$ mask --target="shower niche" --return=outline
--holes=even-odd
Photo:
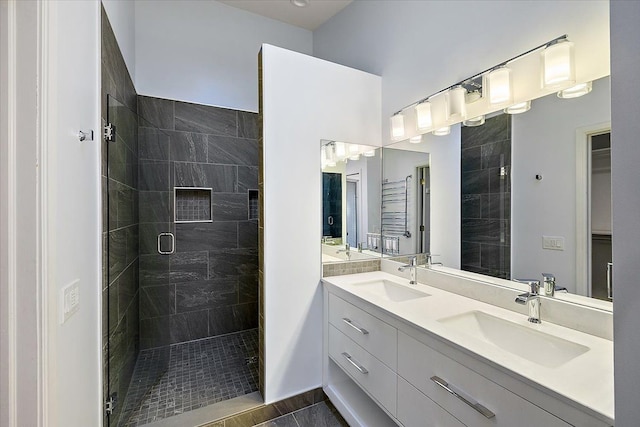
[[[174,207],[175,223],[185,223],[208,222],[212,222],[212,188],[184,187],[174,187]]]

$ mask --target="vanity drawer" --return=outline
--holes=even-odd
[[[332,294],[329,294],[329,322],[339,330],[392,369],[395,370],[397,365],[397,329],[355,306]]]
[[[550,427],[569,427],[567,423],[451,359],[421,343],[400,331],[398,338],[399,347],[398,374],[408,381],[447,411],[468,426],[535,427],[541,426]],[[489,411],[486,417],[471,406],[474,400]],[[464,401],[441,386],[448,386],[468,401]]]
[[[398,379],[398,394],[397,419],[406,427],[466,427],[461,422],[439,406],[409,383],[400,376]]]
[[[395,416],[396,410],[397,374],[333,326],[329,324],[328,338],[329,356],[365,390],[372,397],[391,414]]]

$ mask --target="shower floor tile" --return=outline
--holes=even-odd
[[[123,418],[119,425],[129,427],[143,425],[212,404],[254,392],[258,390],[258,329],[253,329],[222,336],[141,351],[138,358],[123,410]]]

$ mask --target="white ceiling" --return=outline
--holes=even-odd
[[[309,0],[309,4],[305,7],[299,7],[292,4],[290,0],[218,0],[222,3],[263,16],[277,20],[312,31],[316,29],[347,6],[353,0]]]

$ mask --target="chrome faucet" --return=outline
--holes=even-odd
[[[345,244],[345,248],[340,250],[336,251],[336,255],[337,254],[344,252],[347,257],[348,260],[350,260],[350,256],[351,254],[350,250],[350,246],[347,242],[347,244]]]
[[[406,270],[405,269],[409,268],[410,270],[410,282],[408,282],[412,285],[416,285],[417,283],[416,279],[417,269],[417,260],[416,256],[413,256],[409,258],[409,264],[399,267],[398,270],[402,272]]]
[[[556,288],[556,279],[554,275],[550,273],[542,273],[543,277],[544,288],[544,292],[545,296],[554,296],[554,295]]]
[[[528,321],[534,323],[539,324],[541,323],[540,314],[540,297],[539,293],[540,285],[540,281],[536,280],[521,280],[515,279],[516,282],[523,283],[530,286],[530,292],[516,296],[515,302],[523,305],[528,304]]]

